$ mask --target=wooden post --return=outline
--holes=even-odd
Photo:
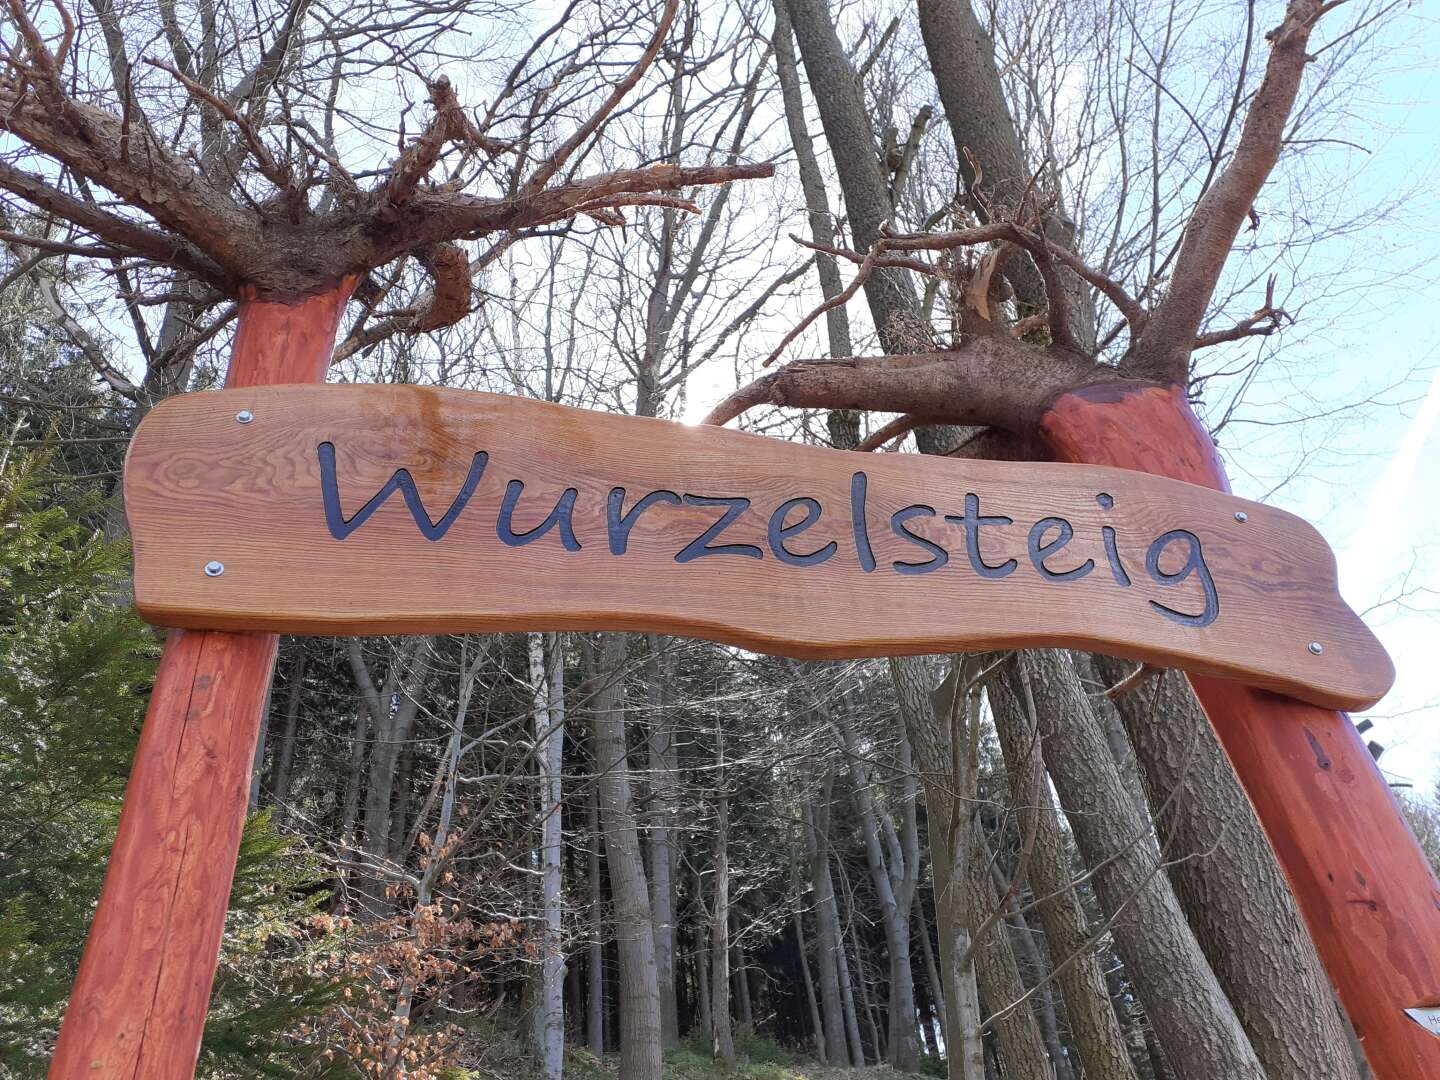
[[[1383,777],[1348,716],[1227,681],[1191,676],[1191,682],[1255,808],[1288,879],[1321,958],[1356,1029],[1377,1080],[1411,1080],[1440,1076],[1440,1040],[1404,1014],[1406,1008],[1440,1005],[1440,887]],[[1126,467],[1228,491],[1228,481],[1214,445],[1187,404],[1182,387],[1088,387],[1062,396],[1043,418],[1042,433],[1059,460]]]
[[[180,1080],[194,1075],[247,805],[252,758],[278,640],[273,634],[173,631],[168,636],[127,789],[105,881],[49,1071],[52,1080]],[[291,304],[243,297],[226,387],[325,381],[339,320],[355,282],[350,278],[328,291]]]

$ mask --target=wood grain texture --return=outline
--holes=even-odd
[[[716,429],[582,411],[523,399],[417,386],[262,387],[176,399],[152,411],[131,447],[125,492],[136,546],[136,601],[143,616],[163,625],[333,634],[602,628],[684,634],[800,657],[843,657],[1043,645],[1098,649],[1278,689],[1324,704],[1353,707],[1377,700],[1394,675],[1379,644],[1336,593],[1333,557],[1316,531],[1288,514],[1186,484],[1105,468],[848,454]],[[212,559],[225,564],[223,576],[206,578],[201,569]],[[731,510],[737,514],[723,532],[701,536]],[[327,461],[336,506],[323,505]]]
[[[1440,1003],[1440,889],[1392,794],[1351,721],[1344,714],[1222,680],[1192,675],[1191,682],[1253,804],[1287,877],[1322,960],[1357,1031],[1377,1080],[1414,1080],[1440,1076],[1440,1040],[1405,1015],[1405,1008]],[[1080,391],[1060,398],[1044,420],[1046,440],[1063,458],[1147,470],[1226,490],[1229,486],[1212,442],[1177,390],[1150,387],[1126,393]]]
[[[269,633],[181,632],[168,635],[141,735],[103,888],[49,1070],[51,1080],[182,1080],[194,1076],[246,810],[254,749],[278,639]],[[324,379],[339,318],[354,282],[295,305],[248,300],[242,304],[227,386],[250,386],[270,379]]]

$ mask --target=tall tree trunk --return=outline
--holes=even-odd
[[[837,917],[837,942],[836,957],[845,1028],[850,1049],[849,1056],[853,1066],[863,1067],[867,1062],[859,1024],[859,1014],[846,941],[847,936]]]
[[[797,961],[803,984],[813,1038],[813,1050],[818,1061],[823,1065],[828,1064],[825,1030],[821,1016],[808,960],[802,913],[797,909],[792,914],[792,922],[795,936]]]
[[[628,756],[624,678],[628,640],[620,634],[602,634],[600,647],[599,682],[595,695],[594,721],[599,759],[599,784],[602,824],[614,908],[615,932],[619,959],[621,1074],[629,1080],[661,1080],[662,1052],[652,916],[643,857],[632,796]]]
[[[535,1040],[546,1080],[559,1080],[562,1075],[565,1027],[564,1012],[564,959],[562,937],[562,780],[565,713],[563,675],[563,646],[559,634],[528,634],[530,679],[533,692],[533,716],[536,751],[539,764],[542,915],[540,990],[535,1016]]]
[[[294,655],[287,677],[288,686],[286,700],[285,720],[275,751],[266,785],[271,802],[276,808],[277,819],[283,821],[286,815],[300,718],[300,707],[303,695],[304,678],[308,656],[303,644],[297,643],[294,647]]]
[[[997,731],[1010,784],[1011,801],[1022,835],[1034,836],[1026,871],[1037,900],[1037,910],[1057,970],[1056,979],[1064,999],[1071,1032],[1087,1080],[1136,1080],[1120,1024],[1110,1000],[1085,915],[1072,885],[1069,857],[1040,759],[1040,737],[1023,702],[1016,698],[1008,683],[997,679],[990,691]]]
[[[737,1006],[739,1028],[742,1033],[753,1034],[754,1028],[754,1012],[748,975],[748,969],[744,956],[743,948],[738,944],[740,936],[737,916],[734,907],[729,907],[731,952],[731,974],[734,987],[733,996]]]
[[[1013,692],[1032,714],[1041,738],[1042,750],[1084,861],[1094,870],[1093,880],[1117,948],[1170,1060],[1182,1078],[1263,1078],[1264,1074],[1244,1032],[1192,934],[1162,868],[1158,851],[1146,840],[1150,826],[1126,794],[1104,735],[1087,701],[1068,654],[1049,650],[1019,653],[1003,670]]]
[[[804,829],[817,929],[817,962],[819,973],[827,1058],[830,1064],[840,1068],[853,1063],[847,1043],[847,1029],[840,981],[841,933],[828,857],[828,831],[831,778],[827,773],[815,808],[805,807]]]
[[[974,833],[971,840],[972,855],[964,868],[968,923],[973,940],[974,960],[978,979],[991,1015],[985,1023],[996,1031],[1000,1058],[1008,1075],[1045,1077],[1052,1075],[1050,1061],[1034,1009],[1029,1000],[1016,1005],[1025,994],[1025,986],[1003,921],[992,921],[992,915],[998,911],[1001,899],[990,876],[985,843],[978,818],[972,817]]]
[[[940,690],[932,696],[930,670],[925,661],[891,659],[890,670],[909,744],[914,749],[926,802],[944,1002],[944,1025],[949,1080],[980,1080],[984,1070],[978,976],[971,941],[966,868],[974,857],[969,821],[977,795],[979,734],[974,694],[964,692],[964,686],[977,672],[974,658],[958,658]]]
[[[712,989],[709,958],[713,947],[713,929],[704,901],[703,879],[698,866],[693,868],[693,896],[703,918],[697,920],[695,954],[697,970],[696,987],[696,998],[700,1027],[703,1034],[713,1039],[714,1024],[711,1005],[713,993]]]
[[[885,1048],[881,1033],[881,1027],[876,1018],[876,1008],[870,992],[871,979],[870,968],[866,961],[859,938],[853,934],[848,936],[848,944],[853,956],[854,980],[858,991],[860,1011],[870,1038],[873,1058],[877,1061],[884,1060]],[[868,1063],[869,1056],[864,1055],[862,1048],[861,1063]]]
[[[870,773],[863,763],[849,719],[843,708],[835,712],[835,720],[847,753],[851,757],[855,788],[854,794],[865,844],[867,863],[878,900],[889,954],[889,1039],[887,1059],[892,1066],[903,1071],[916,1071],[919,1063],[915,1017],[913,978],[911,971],[909,933],[910,896],[905,896],[902,909],[881,845],[879,815],[870,786]]]
[[[1270,1080],[1355,1080],[1358,1074],[1328,980],[1253,809],[1188,683],[1179,672],[1164,672],[1114,702],[1140,762],[1145,787],[1159,825],[1170,880],[1205,955],[1237,1013]],[[1114,686],[1134,670],[1134,664],[1096,655],[1093,668],[1105,686]]]
[[[712,915],[712,970],[711,1005],[713,1058],[725,1073],[734,1072],[737,1064],[732,1029],[730,1001],[731,950],[730,927],[728,841],[729,833],[729,797],[725,790],[723,736],[718,722],[716,726],[718,780],[721,790],[715,802],[714,883],[714,901]]]
[[[357,702],[347,779],[345,799],[340,821],[340,838],[342,874],[347,892],[352,886],[357,858],[357,827],[363,784],[365,756],[370,736],[370,712],[363,702]]]
[[[1054,996],[1048,984],[1054,973],[1048,957],[1038,945],[1034,932],[1022,913],[1016,910],[1014,900],[1004,895],[1012,884],[990,850],[986,850],[986,861],[1004,913],[1004,920],[1009,928],[1009,940],[1023,979],[1033,991],[1034,1010],[1041,1037],[1056,1080],[1075,1080],[1075,1073],[1060,1037],[1060,1027]],[[1023,978],[1028,971],[1030,978]]]
[[[853,247],[864,252],[879,238],[882,225],[892,217],[889,187],[880,167],[867,108],[862,95],[861,86],[841,44],[824,0],[784,0],[843,192]],[[865,293],[880,342],[886,352],[920,351],[928,344],[928,332],[918,318],[914,290],[904,271],[877,268],[865,281]]]
[[[589,942],[587,948],[587,979],[588,983],[586,1032],[589,1049],[597,1057],[605,1053],[605,1017],[606,1013],[604,965],[604,906],[601,853],[602,833],[600,821],[600,752],[597,740],[592,737],[591,743],[593,772],[590,793],[587,803],[587,825],[590,841],[587,855],[590,901],[589,922]],[[587,682],[592,695],[598,685],[598,675]]]
[[[967,0],[918,0],[917,8],[922,39],[957,152],[957,158],[968,206],[982,222],[992,219],[987,206],[1003,217],[1013,214],[1034,172],[1025,156],[1003,92],[1001,80],[995,64],[994,45]],[[1012,283],[1022,311],[1042,311],[1047,306],[1042,279],[1030,256],[1023,254],[1008,261],[1002,272]],[[1088,286],[1073,275],[1065,275],[1064,286],[1069,295],[1074,330],[1084,348],[1093,348],[1095,341],[1095,313]],[[1075,231],[1060,204],[1045,217],[1044,232],[1056,246],[1071,247]],[[1043,186],[1058,191],[1059,179],[1051,162]],[[972,157],[983,171],[977,193]]]
[[[649,708],[647,748],[652,791],[648,818],[650,888],[662,1029],[662,1045],[668,1049],[679,1045],[679,1032],[675,969],[675,894],[673,880],[675,857],[672,823],[675,804],[677,763],[672,719],[666,698],[666,689],[670,680],[665,637],[647,634],[648,654],[645,669]]]
[[[915,916],[915,931],[921,944],[921,950],[926,972],[926,989],[930,1004],[933,1022],[940,1024],[943,1033],[945,1009],[945,998],[940,975],[930,934],[929,923],[926,917],[923,899],[917,889],[914,906]]]
[[[418,711],[419,701],[427,667],[427,638],[410,638],[397,647],[390,661],[390,670],[382,688],[373,682],[358,639],[350,639],[348,651],[350,666],[365,705],[370,713],[372,738],[364,805],[364,850],[366,862],[363,889],[372,915],[379,916],[391,907],[385,895],[386,880],[390,875],[393,795],[401,747],[409,740]]]

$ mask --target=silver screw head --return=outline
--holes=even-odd
[[[238,423],[243,424],[248,424],[252,422],[254,418],[252,413],[248,410],[242,410],[237,413],[235,418]]]
[[[211,560],[205,564],[204,569],[205,576],[217,577],[223,574],[225,570],[224,564],[217,560]]]
[[[1309,651],[1316,656],[1322,655],[1324,651],[1323,645],[1319,642],[1311,642],[1308,647]]]
[[[1248,514],[1243,511],[1237,511],[1234,515],[1235,520],[1240,523],[1244,523],[1248,521]]]

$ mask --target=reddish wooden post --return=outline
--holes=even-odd
[[[50,1067],[51,1080],[180,1080],[194,1075],[247,804],[253,754],[278,638],[270,634],[173,631],[169,634],[138,747],[102,892]],[[340,316],[355,283],[350,278],[327,292],[291,304],[243,298],[226,387],[325,381]]]
[[[1347,715],[1222,680],[1191,676],[1191,682],[1243,784],[1287,876],[1323,962],[1358,1033],[1377,1080],[1413,1080],[1440,1076],[1440,1040],[1404,1014],[1403,1009],[1440,1004],[1440,889],[1391,792]],[[1060,460],[1120,466],[1228,491],[1228,481],[1215,448],[1178,388],[1108,386],[1088,387],[1062,396],[1045,415],[1041,431]]]

